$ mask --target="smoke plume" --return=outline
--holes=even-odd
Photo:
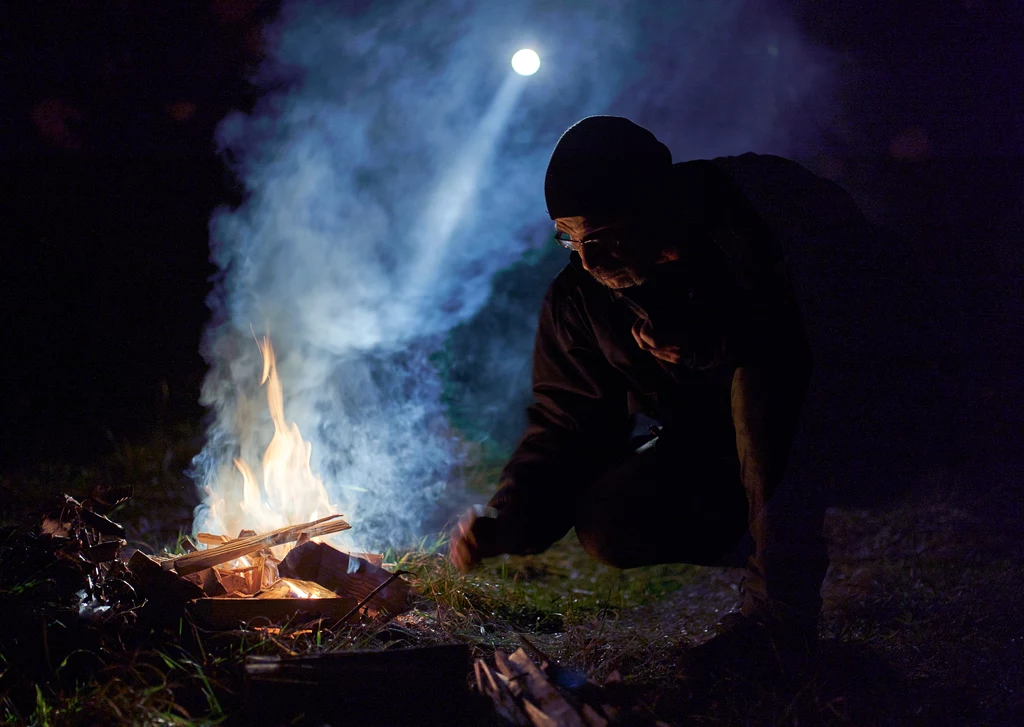
[[[242,482],[231,460],[258,462],[272,434],[260,383],[261,357],[252,332],[271,334],[285,398],[285,412],[312,444],[312,467],[354,527],[350,542],[365,549],[410,543],[450,490],[459,447],[440,402],[441,382],[431,359],[450,329],[477,313],[488,301],[491,277],[545,240],[548,228],[541,186],[547,157],[559,134],[578,117],[598,113],[625,114],[654,130],[680,159],[754,150],[791,152],[807,142],[825,109],[821,88],[827,64],[782,15],[753,2],[603,1],[486,2],[409,0],[383,3],[285,2],[277,20],[266,30],[267,58],[254,78],[262,98],[251,113],[228,116],[219,127],[217,143],[246,191],[242,205],[217,211],[210,228],[212,258],[219,270],[210,299],[213,315],[202,348],[210,367],[201,397],[212,413],[207,446],[196,461],[195,476],[210,498],[238,499]],[[508,59],[520,47],[533,47],[543,59],[539,73],[527,78],[513,75]],[[222,529],[202,506],[196,517],[196,529]],[[507,352],[521,361],[529,349]]]

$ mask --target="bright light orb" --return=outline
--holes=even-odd
[[[529,76],[535,74],[540,66],[540,59],[537,53],[530,49],[521,49],[514,54],[511,60],[511,64],[515,72],[524,76]]]

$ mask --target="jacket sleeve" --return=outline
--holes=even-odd
[[[500,488],[488,504],[497,510],[508,553],[540,553],[565,534],[573,524],[574,503],[580,492],[611,459],[621,456],[626,445],[628,420],[625,386],[620,374],[612,368],[597,345],[591,327],[561,280],[556,278],[542,305],[533,358],[533,403],[528,407],[526,432],[502,472]]]

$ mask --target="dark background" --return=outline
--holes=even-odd
[[[213,207],[237,199],[238,191],[212,147],[215,124],[231,109],[248,107],[255,98],[245,78],[261,58],[261,26],[274,12],[274,3],[242,0],[178,3],[101,0],[85,3],[40,1],[5,3],[0,11],[0,129],[3,332],[6,343],[0,379],[0,470],[11,470],[49,459],[85,462],[110,448],[110,441],[202,416],[197,397],[206,366],[197,353],[212,268],[207,259],[206,225]],[[858,265],[831,270],[848,308],[861,310],[858,343],[844,360],[856,407],[835,415],[870,419],[856,441],[829,441],[823,451],[864,467],[844,492],[896,493],[919,479],[954,476],[963,487],[980,487],[1017,469],[1022,422],[1021,323],[1024,89],[1024,22],[1017,2],[866,2],[855,3],[788,2],[806,36],[836,51],[840,62],[839,113],[811,167],[842,184],[883,232],[856,257]],[[559,265],[554,253],[538,254],[497,279],[498,298],[519,306],[535,305],[536,279]],[[485,309],[477,324],[501,327],[500,314]]]

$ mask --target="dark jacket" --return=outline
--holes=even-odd
[[[675,185],[668,198],[691,223],[683,232],[689,252],[684,260],[657,266],[657,273],[645,285],[614,292],[597,283],[583,268],[576,254],[551,284],[541,308],[533,361],[533,403],[528,409],[527,430],[503,471],[500,488],[489,504],[497,509],[512,552],[539,552],[564,535],[573,524],[573,504],[595,478],[629,454],[632,415],[642,414],[664,425],[666,434],[701,431],[730,444],[743,437],[736,445],[754,464],[744,469],[745,486],[771,490],[780,477],[810,372],[810,358],[793,294],[785,273],[778,244],[743,195],[714,162],[694,161],[675,165]],[[684,363],[671,365],[638,348],[630,330],[638,318],[648,318],[656,329],[673,328],[684,343]],[[741,370],[764,372],[744,380],[758,383],[736,387],[736,371]],[[757,412],[760,423],[736,422],[737,411]]]

